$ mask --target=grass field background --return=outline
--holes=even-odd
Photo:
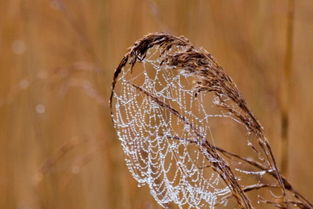
[[[108,101],[114,69],[118,64],[127,48],[144,35],[151,32],[163,31],[187,37],[197,46],[206,48],[224,68],[237,84],[253,112],[265,128],[265,132],[272,146],[279,165],[284,167],[283,172],[298,191],[313,202],[313,151],[313,113],[312,109],[313,101],[313,5],[311,0],[296,1],[293,7],[290,0],[235,1],[201,0],[118,0],[31,0],[0,0],[0,209],[145,209],[160,208],[151,197],[147,188],[138,188],[124,164],[122,150],[112,125]],[[282,116],[286,103],[289,123],[287,130],[288,143],[282,138]],[[288,10],[294,11],[294,18],[290,21]],[[289,30],[291,24],[292,36],[288,42]],[[229,146],[237,142],[228,140]],[[286,75],[286,67],[290,71]]]

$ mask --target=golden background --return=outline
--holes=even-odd
[[[151,32],[163,31],[186,36],[197,46],[206,48],[224,68],[227,73],[231,76],[246,99],[249,106],[264,127],[283,173],[304,196],[313,202],[313,139],[313,91],[313,0],[256,0],[250,1],[190,0],[32,0],[0,0],[0,209],[145,209],[160,208],[151,197],[147,188],[139,188],[124,164],[122,151],[111,121],[108,100],[114,70],[129,46],[144,35]],[[288,116],[289,125],[286,130],[288,141],[283,139],[282,120],[284,114]],[[229,141],[230,145],[237,142]]]

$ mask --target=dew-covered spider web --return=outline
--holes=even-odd
[[[229,194],[230,190],[215,171],[208,167],[208,160],[197,144],[209,137],[213,141],[208,124],[211,117],[224,117],[219,114],[215,115],[208,113],[202,102],[202,98],[195,98],[195,92],[192,87],[193,79],[186,74],[179,72],[173,68],[160,67],[161,59],[154,59],[154,55],[159,53],[157,48],[152,54],[150,50],[142,63],[131,70],[130,66],[124,69],[118,80],[118,85],[114,92],[114,121],[126,158],[126,163],[134,178],[142,185],[147,184],[150,188],[151,194],[160,205],[165,205],[172,202],[180,206],[187,205],[191,208],[203,208],[207,205],[213,206],[222,200],[223,196]],[[157,102],[154,97],[158,99],[161,103]]]
[[[258,132],[261,128],[246,107],[238,94],[236,87],[233,93],[228,85],[224,86],[218,82],[224,79],[228,82],[232,82],[229,78],[219,74],[213,75],[204,73],[209,79],[207,84],[210,88],[198,87],[203,84],[198,79],[203,75],[191,69],[190,59],[195,60],[192,66],[201,69],[201,65],[209,68],[211,64],[204,59],[194,59],[195,55],[189,52],[193,50],[188,44],[174,44],[170,45],[158,44],[150,45],[142,40],[141,45],[137,43],[122,61],[115,74],[111,100],[112,116],[115,128],[123,149],[127,167],[140,186],[147,185],[150,189],[150,193],[159,204],[165,208],[175,205],[181,208],[221,208],[226,206],[244,208],[252,208],[250,201],[256,200],[247,197],[246,192],[258,191],[264,188],[280,188],[280,176],[276,175],[270,152],[256,138],[260,136]],[[228,132],[228,125],[224,123],[225,128],[217,127],[216,120],[226,120],[243,128],[242,132],[245,139],[235,138],[237,143],[243,140],[245,149],[249,149],[256,158],[246,158],[225,150],[219,147],[221,139],[216,137],[216,127],[220,131]],[[283,196],[271,192],[270,196],[278,199]],[[139,46],[146,47],[144,52]],[[265,174],[269,174],[269,178],[265,179]],[[257,194],[258,199],[264,199]],[[240,105],[236,104],[237,98]],[[249,133],[255,131],[254,135]],[[191,56],[187,58],[183,56]]]

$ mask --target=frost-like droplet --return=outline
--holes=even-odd
[[[12,44],[12,49],[13,53],[19,55],[23,54],[26,50],[27,48],[26,43],[22,40],[15,40]]]
[[[38,114],[41,114],[45,113],[46,109],[44,105],[42,104],[37,104],[35,108],[35,109]]]
[[[214,97],[212,101],[213,104],[218,105],[220,104],[220,99],[218,97]]]
[[[24,79],[20,81],[19,84],[20,88],[25,89],[29,86],[29,81],[26,79]]]

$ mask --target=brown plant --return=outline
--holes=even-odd
[[[215,172],[229,190],[228,194],[222,196],[220,201],[215,202],[212,207],[223,204],[225,200],[233,198],[239,208],[254,208],[263,203],[270,207],[283,208],[313,208],[313,205],[294,189],[288,181],[280,174],[270,145],[264,134],[264,129],[249,109],[245,100],[232,80],[217,63],[209,53],[202,49],[197,49],[185,38],[162,33],[155,33],[146,36],[135,43],[124,56],[114,74],[110,101],[113,120],[126,155],[126,162],[136,179],[144,178],[144,171],[138,168],[142,165],[147,165],[142,162],[138,162],[132,158],[138,155],[152,164],[158,162],[157,158],[152,161],[150,155],[151,149],[145,149],[143,144],[140,150],[136,150],[132,143],[151,143],[149,142],[137,142],[141,140],[167,140],[179,146],[183,143],[185,151],[173,151],[172,158],[165,154],[165,159],[170,159],[176,169],[180,170],[180,179],[186,180],[189,174],[184,169],[179,159],[188,152],[186,147],[192,146],[196,153],[206,159],[207,165],[191,169],[187,171],[196,171],[202,173],[202,169],[211,169],[210,174]],[[188,100],[184,107],[180,96],[174,96],[170,89],[174,78],[180,78],[179,76],[186,78],[186,82],[179,80],[178,87],[187,89],[194,94],[186,99],[198,104],[196,100],[199,97],[208,99],[205,105],[211,101],[223,118],[230,118],[243,126],[248,137],[245,141],[247,147],[252,150],[250,156],[243,156],[215,145],[208,135],[200,130],[208,128],[206,123],[207,119],[199,120],[203,116],[195,117],[197,108],[191,107],[187,112]],[[128,106],[132,101],[145,106],[155,104],[163,118],[169,118],[168,125],[154,132],[153,127],[145,127],[145,113],[138,110],[140,114],[135,114],[132,106]],[[167,178],[147,173],[154,179],[153,183],[146,181],[152,191],[158,191],[153,185],[159,185]],[[163,78],[167,81],[150,81],[155,83],[149,86],[144,82],[149,78],[141,76],[152,73],[155,78]],[[181,196],[177,195],[173,199],[159,202],[163,207],[168,207],[167,203],[177,203]],[[163,94],[164,89],[157,87],[157,82],[161,85],[167,82],[169,87],[166,91],[170,92],[168,97]],[[150,172],[165,175],[171,174],[159,172],[157,166],[151,166]],[[161,199],[169,193],[155,194],[155,199]],[[149,117],[150,123],[156,126],[161,123],[162,119],[157,119],[152,123]],[[194,166],[199,157],[185,163]],[[181,134],[176,126],[189,128]],[[201,207],[192,201],[189,207]],[[132,96],[127,96],[127,91],[134,92]],[[129,149],[134,151],[137,155],[131,155]],[[132,125],[138,121],[142,122],[141,125]],[[131,117],[143,117],[142,121]],[[168,187],[162,186],[166,191],[170,192]],[[254,192],[255,198],[249,195]],[[166,76],[157,77],[162,73]],[[157,157],[164,156],[158,153]],[[149,71],[148,65],[153,69]],[[137,73],[136,67],[140,67]],[[149,115],[153,113],[153,107]],[[173,125],[175,119],[177,125]],[[185,205],[181,202],[179,206]],[[145,99],[150,102],[145,103]],[[139,131],[141,135],[137,137]],[[132,141],[134,137],[137,141]],[[149,130],[152,134],[148,135]]]

